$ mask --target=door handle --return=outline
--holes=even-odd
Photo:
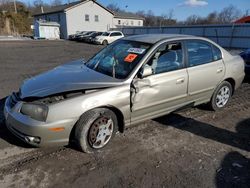
[[[185,79],[183,78],[178,79],[176,80],[176,84],[180,84],[184,83]]]
[[[217,69],[217,73],[219,73],[223,72],[223,68],[222,67]]]

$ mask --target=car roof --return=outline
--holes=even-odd
[[[112,33],[116,32],[123,33],[120,31],[107,31],[108,33]]]
[[[196,39],[201,39],[201,37],[197,37],[190,35],[173,34],[144,34],[142,35],[137,35],[129,36],[122,39],[127,40],[136,41],[140,42],[149,43],[153,44],[163,40],[170,39],[179,39],[188,38],[193,39],[198,38]]]

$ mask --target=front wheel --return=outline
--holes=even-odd
[[[211,108],[211,109],[215,111],[219,110],[223,108],[227,105],[231,98],[232,94],[233,91],[232,86],[229,82],[225,81],[223,81],[216,89],[212,97],[209,105]]]
[[[75,133],[75,137],[78,144],[78,145],[83,152],[90,153],[94,152],[105,147],[111,140],[114,136],[118,129],[118,123],[117,118],[114,112],[108,109],[104,108],[100,108],[89,111],[84,114],[83,114],[79,120],[76,125]]]

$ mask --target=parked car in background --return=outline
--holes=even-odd
[[[71,138],[75,140],[81,150],[85,152],[93,152],[106,146],[115,135],[117,131],[123,132],[127,126],[134,125],[146,120],[159,117],[187,106],[195,106],[206,103],[214,110],[221,110],[227,105],[235,91],[241,84],[244,78],[244,62],[240,56],[233,56],[217,44],[207,38],[183,35],[158,35],[137,35],[123,38],[106,47],[87,61],[80,60],[57,67],[52,70],[25,81],[18,92],[7,97],[4,108],[4,112],[7,128],[20,139],[34,146],[57,145],[67,145]],[[109,32],[108,36],[115,32]]]
[[[76,34],[69,35],[69,40],[76,40],[77,36],[79,35],[83,35],[88,32],[84,31],[80,31],[82,32],[76,32]]]
[[[244,59],[245,63],[245,72],[247,77],[250,77],[250,49],[248,49],[240,53],[240,56]]]
[[[100,36],[104,33],[102,32],[95,32],[93,33],[89,36],[85,38],[84,42],[90,43],[94,43],[92,42],[94,41],[96,37]]]
[[[94,41],[92,41],[96,44],[108,45],[109,44],[119,39],[124,37],[124,34],[122,32],[118,31],[111,31],[107,32],[104,32],[101,36],[95,37]]]
[[[92,34],[96,32],[94,31],[90,31],[88,32],[84,33],[86,34],[78,35],[76,39],[78,42],[84,42],[85,38],[90,36]]]

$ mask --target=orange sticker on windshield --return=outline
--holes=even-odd
[[[135,60],[138,55],[134,54],[128,54],[126,58],[123,60],[126,62],[131,63]]]

